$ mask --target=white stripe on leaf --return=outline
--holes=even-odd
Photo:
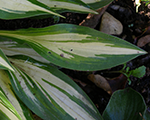
[[[20,115],[22,120],[26,120],[25,115],[24,117],[23,111],[20,105],[20,104],[17,99],[14,93],[13,94],[11,83],[7,73],[3,70],[0,70],[0,81],[1,85],[0,83],[1,90],[2,89],[9,100],[18,113]]]
[[[52,11],[46,9],[30,2],[27,0],[1,0],[0,3],[0,9],[6,12],[18,14],[25,14],[30,11],[32,12],[35,11],[41,11],[52,14],[57,15],[62,17],[64,17]]]
[[[12,112],[1,103],[2,101],[0,99],[0,111],[1,111],[6,114],[7,117],[11,120],[19,120]],[[21,119],[20,118],[20,120],[21,120]]]
[[[147,52],[143,51],[142,51],[134,49],[119,47],[112,46],[115,44],[96,42],[92,42],[92,40],[93,40],[91,36],[86,34],[86,35],[74,33],[68,33],[49,35],[44,35],[38,36],[40,35],[35,36],[25,35],[12,34],[8,33],[2,33],[2,35],[12,36],[18,38],[18,39],[22,39],[33,43],[39,46],[41,45],[54,52],[59,55],[64,55],[62,56],[69,59],[74,57],[73,55],[75,55],[76,55],[84,57],[94,57],[98,58],[98,57],[103,59],[104,57],[99,55],[130,55],[143,53],[143,54]],[[78,42],[81,41],[83,40],[87,40],[86,41],[85,43]],[[72,53],[70,54],[64,53],[67,52]],[[74,42],[70,42],[70,41],[74,41]],[[75,42],[76,40],[77,42]],[[64,42],[61,42],[62,41]]]
[[[31,77],[31,78],[47,98],[49,97],[45,94],[48,93],[47,94],[52,97],[53,100],[60,106],[69,114],[75,118],[76,117],[80,119],[84,119],[82,118],[89,119],[87,118],[95,119],[80,106],[74,101],[69,98],[68,96],[58,89],[55,87],[50,85],[53,84],[55,84],[54,85],[68,93],[69,95],[73,97],[73,96],[80,100],[86,105],[90,107],[96,114],[97,112],[90,103],[90,102],[85,99],[80,93],[67,83],[62,80],[59,78],[55,76],[49,72],[43,69],[36,66],[32,63],[28,62],[25,64],[24,63],[22,60],[17,60],[9,59],[14,62],[13,63],[13,64],[18,66],[18,68],[22,70]],[[25,89],[27,87],[26,85]],[[18,74],[17,76],[19,77]],[[22,84],[21,86],[23,87]],[[46,91],[46,93],[44,92]],[[43,88],[40,88],[41,87]]]
[[[14,71],[14,70],[10,62],[9,62],[7,58],[1,49],[0,50],[0,67],[3,69]]]
[[[51,62],[47,60],[41,56],[35,51],[31,48],[27,46],[23,46],[23,45],[13,41],[8,40],[7,42],[6,39],[4,43],[4,40],[2,43],[0,40],[0,48],[3,50],[4,54],[9,55],[7,56],[20,55],[26,55],[42,62],[46,63],[50,63]],[[20,46],[22,47],[19,47]]]
[[[53,7],[64,9],[66,9],[78,11],[86,12],[87,14],[87,12],[97,14],[97,12],[88,8],[81,5],[71,3],[64,1],[66,2],[62,1],[63,2],[59,1],[55,1],[43,0],[37,0],[40,2],[49,6],[50,8]]]

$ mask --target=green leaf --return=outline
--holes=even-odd
[[[135,77],[140,78],[144,76],[146,72],[146,67],[145,66],[141,66],[141,67],[134,69],[136,70],[131,70],[130,73],[131,71],[131,75],[133,75]]]
[[[11,64],[8,60],[7,58],[1,49],[0,50],[0,69],[4,69],[14,71],[14,70]]]
[[[11,39],[16,41],[17,43],[28,44],[38,53],[43,57],[48,60],[52,63],[65,68],[80,70],[91,70],[89,71],[105,69],[113,67],[117,65],[122,64],[138,56],[146,53],[145,51],[123,40],[118,38],[95,30],[87,27],[80,26],[68,24],[57,24],[59,25],[55,25],[48,27],[37,29],[33,29],[33,28],[14,31],[0,31],[0,35],[2,36],[11,38]]]
[[[6,119],[15,120],[32,120],[31,113],[30,113],[28,108],[21,102],[18,99],[14,93],[11,85],[10,80],[6,71],[2,70],[0,70],[0,116],[3,116],[3,118],[0,117],[1,119],[2,120]]]
[[[114,0],[83,0],[83,2],[84,2],[90,6],[94,9],[98,9],[103,7],[112,2]]]
[[[48,119],[57,120],[73,120],[71,119],[85,120],[89,119],[102,120],[101,116],[96,108],[90,100],[82,90],[82,89],[77,86],[70,78],[61,72],[57,69],[47,64],[43,64],[32,59],[28,57],[18,56],[17,58],[15,55],[14,59],[10,58],[10,60],[13,64],[15,66],[19,68],[16,68],[15,72],[9,72],[10,77],[13,89],[17,95],[24,103],[29,108],[36,114],[43,119],[45,119],[50,120]]]
[[[111,97],[111,98],[102,116],[103,116],[104,120],[142,120],[142,117],[144,113],[145,115],[146,106],[144,100],[141,95],[137,92],[130,88],[127,88],[123,90],[119,90],[115,92],[114,93]]]

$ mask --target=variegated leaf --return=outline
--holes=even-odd
[[[28,108],[21,102],[18,99],[14,93],[12,89],[12,87],[10,81],[10,80],[6,71],[2,70],[0,70],[0,119],[3,120],[7,118],[7,119],[14,120],[32,120],[32,118]]]
[[[42,62],[46,63],[50,63],[51,62],[45,59],[41,56],[28,45],[23,43],[24,44],[22,44],[18,42],[13,41],[10,39],[2,37],[0,37],[0,47],[4,53],[4,54],[8,56],[19,55],[25,55],[35,59]]]
[[[5,19],[13,19],[22,18],[35,16],[40,15],[51,14],[56,15],[62,17],[64,16],[62,16],[57,13],[52,9],[48,7],[48,6],[41,3],[35,0],[6,0],[8,1],[4,0],[0,0],[0,18]]]
[[[1,49],[0,50],[0,69],[4,69],[14,71],[14,70],[11,64],[8,60],[7,58]]]
[[[80,5],[69,3],[67,0],[67,3],[63,3],[66,1],[59,1],[61,0],[57,1],[51,1],[53,2],[45,0],[43,1],[44,0],[39,0],[42,1],[44,3],[45,3],[50,7],[52,7],[52,9],[57,11],[58,13],[67,12],[77,12],[75,11],[82,13],[86,13],[88,12],[97,13],[92,11],[94,10],[87,10],[89,9],[82,6],[78,6]],[[112,2],[114,0],[82,0],[83,2],[87,4],[87,5],[91,7],[95,10],[103,7]],[[54,4],[55,2],[55,6]]]
[[[123,40],[118,38],[92,29],[87,27],[80,26],[68,24],[57,24],[59,25],[55,25],[48,27],[37,29],[28,29],[13,31],[0,31],[0,35],[2,36],[9,37],[17,42],[24,44],[28,43],[33,49],[43,57],[53,63],[59,66],[71,69],[82,70],[91,70],[89,71],[96,70],[107,69],[126,62],[138,56],[146,53],[145,51]]]
[[[92,13],[97,14],[97,12],[89,8],[91,7],[85,4],[87,1],[81,2],[83,1],[77,0],[70,0],[72,1],[64,0],[52,0],[54,1],[50,0],[52,1],[46,0],[37,0],[40,2],[46,5],[55,10],[60,10],[61,12],[65,10],[77,11],[79,12],[88,13]],[[95,2],[94,0],[93,2]]]
[[[4,94],[3,95],[2,91],[0,91],[0,119],[2,120],[6,119],[11,120],[21,120],[21,118],[15,109],[11,104]]]
[[[82,90],[68,77],[57,69],[47,64],[43,64],[33,60],[31,58],[27,57],[19,56],[21,57],[15,57],[15,59],[9,58],[13,65],[14,65],[19,68],[16,68],[15,72],[9,72],[11,82],[15,92],[20,99],[35,113],[43,119],[50,120],[50,119],[55,120],[71,120],[75,119],[82,120],[102,120],[101,116],[98,111],[90,100]]]
[[[81,12],[92,13],[97,13],[97,12],[91,9],[90,8],[90,7],[81,1],[79,0],[69,0],[71,1],[63,0],[30,0],[0,0],[0,18],[5,19],[11,19],[22,18],[35,16],[44,15],[52,14],[55,15],[62,17],[61,15],[56,12],[55,13],[54,7],[56,10],[56,6],[59,9],[69,9]]]

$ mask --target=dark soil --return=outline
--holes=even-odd
[[[136,39],[134,38],[140,36],[143,32],[144,29],[150,25],[150,19],[148,15],[145,14],[148,14],[150,10],[142,4],[139,9],[139,13],[135,13],[135,9],[134,2],[131,0],[125,0],[127,1],[121,0],[117,0],[119,1],[115,1],[108,7],[107,11],[121,22],[123,26],[123,33],[119,36],[118,37],[122,38],[127,41],[131,43],[136,45],[137,43]],[[131,81],[131,85],[126,84],[125,88],[126,87],[130,87],[139,92],[144,98],[148,111],[150,111],[150,77],[148,71],[149,73],[150,65],[150,54],[146,54],[148,55],[141,56],[127,63],[127,67],[130,67],[130,70],[137,68],[143,65],[147,68],[147,72],[143,78],[136,78],[132,76],[130,77]],[[97,86],[87,79],[87,74],[89,73],[83,72],[74,71],[72,70],[62,69],[62,71],[74,79],[77,79],[87,84],[84,88],[78,81],[77,83],[87,94],[91,99],[94,103],[100,112],[102,114],[111,96],[106,92],[102,89],[97,87]],[[95,74],[99,74],[105,77],[111,77],[111,78],[120,76],[118,75],[120,74],[109,73],[108,75],[108,71],[116,71],[122,69],[122,65],[115,67],[108,70],[99,71],[95,71],[94,75]],[[142,49],[147,50],[145,51],[150,52],[150,47],[149,45],[145,45]],[[121,9],[115,10],[113,7],[113,5],[119,5]],[[72,15],[74,19],[74,14],[70,13],[70,19]],[[80,18],[84,15],[79,14]],[[95,29],[96,29],[100,28],[99,27],[98,25]],[[143,34],[142,36],[149,34],[148,32],[147,34]],[[140,14],[141,11],[142,14]],[[72,19],[68,20],[71,21],[71,20]]]
[[[108,7],[107,11],[111,14],[121,22],[124,28],[122,34],[117,37],[119,37],[131,43],[136,45],[138,40],[139,39],[135,40],[135,38],[139,36],[141,37],[145,35],[150,33],[142,34],[144,35],[140,36],[143,32],[144,29],[150,25],[149,11],[150,10],[146,7],[142,5],[139,9],[139,13],[136,13],[135,10],[134,2],[131,0],[118,0],[114,2]],[[104,113],[103,112],[111,96],[107,92],[100,88],[99,88],[87,78],[88,74],[90,74],[89,72],[85,72],[77,71],[66,69],[61,69],[61,71],[62,71],[76,81],[77,84],[84,90],[94,103],[98,109],[100,113]],[[140,93],[144,98],[144,99],[149,111],[150,111],[150,53],[149,55],[150,49],[150,45],[148,44],[141,48],[145,50],[149,53],[147,55],[141,56],[133,60],[128,62],[127,65],[130,69],[134,69],[139,67],[143,65],[146,67],[147,71],[144,77],[139,79],[132,76],[130,78],[132,82],[131,85],[126,84],[125,87],[131,87]],[[48,26],[56,24],[53,18],[40,19],[36,19],[26,18],[27,19],[9,20],[0,20],[0,29],[3,30],[12,30],[26,28],[32,27],[35,28],[39,28]],[[82,21],[82,20],[86,18],[87,14],[69,13],[63,13],[63,14],[66,18],[67,19],[60,18],[59,22],[57,23],[67,23],[79,25]],[[111,77],[111,78],[120,76],[119,75],[119,74],[106,73],[106,71],[114,71],[122,69],[123,65],[121,65],[114,68],[111,68],[107,70],[99,71],[95,71],[94,74],[99,74],[105,77]],[[116,10],[113,7],[113,5],[117,5],[121,6],[120,9]],[[80,83],[82,82],[86,84],[85,86],[84,86]],[[98,28],[97,26],[96,29]]]

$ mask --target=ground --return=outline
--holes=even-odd
[[[145,28],[149,28],[150,22],[150,16],[148,6],[144,6],[144,4],[142,4],[139,8],[139,9],[138,13],[135,12],[135,8],[134,1],[130,0],[116,0],[108,7],[106,11],[108,12],[116,18],[122,23],[123,27],[123,31],[121,35],[117,36],[135,45],[137,45],[138,40],[142,37],[147,35],[150,34],[150,30],[149,30]],[[141,78],[140,79],[132,76],[130,77],[131,81],[132,81],[130,86],[127,81],[127,83],[123,85],[122,89],[125,87],[131,87],[140,93],[143,97],[147,106],[148,111],[150,112],[150,59],[150,44],[148,43],[141,47],[141,48],[147,51],[149,53],[146,55],[144,55],[134,59],[134,60],[128,62],[127,65],[130,69],[134,69],[139,67],[143,65],[146,67],[146,74]],[[88,79],[88,74],[92,74],[88,72],[85,72],[77,71],[66,69],[61,69],[61,71],[68,75],[70,77],[84,90],[94,103],[100,112],[102,114],[104,110],[111,96],[111,95],[102,89],[98,87]],[[33,27],[35,28],[39,28],[47,26],[54,25],[54,19],[52,18],[41,19],[37,19],[25,18],[27,19],[9,20],[0,20],[0,29],[3,30],[12,30],[16,29]],[[66,18],[67,19],[60,18],[59,22],[57,23],[65,23],[76,24],[78,25],[86,18],[87,14],[71,13],[63,13],[63,14]],[[115,77],[119,77],[120,74],[108,73],[108,71],[114,71],[119,70],[124,66],[122,65],[118,66],[116,66],[116,67],[101,71],[93,71],[93,74],[99,74],[103,76],[104,77],[114,78]],[[113,6],[113,5],[117,5],[121,7],[120,8],[116,10]],[[98,26],[96,26],[95,29],[98,29]]]

